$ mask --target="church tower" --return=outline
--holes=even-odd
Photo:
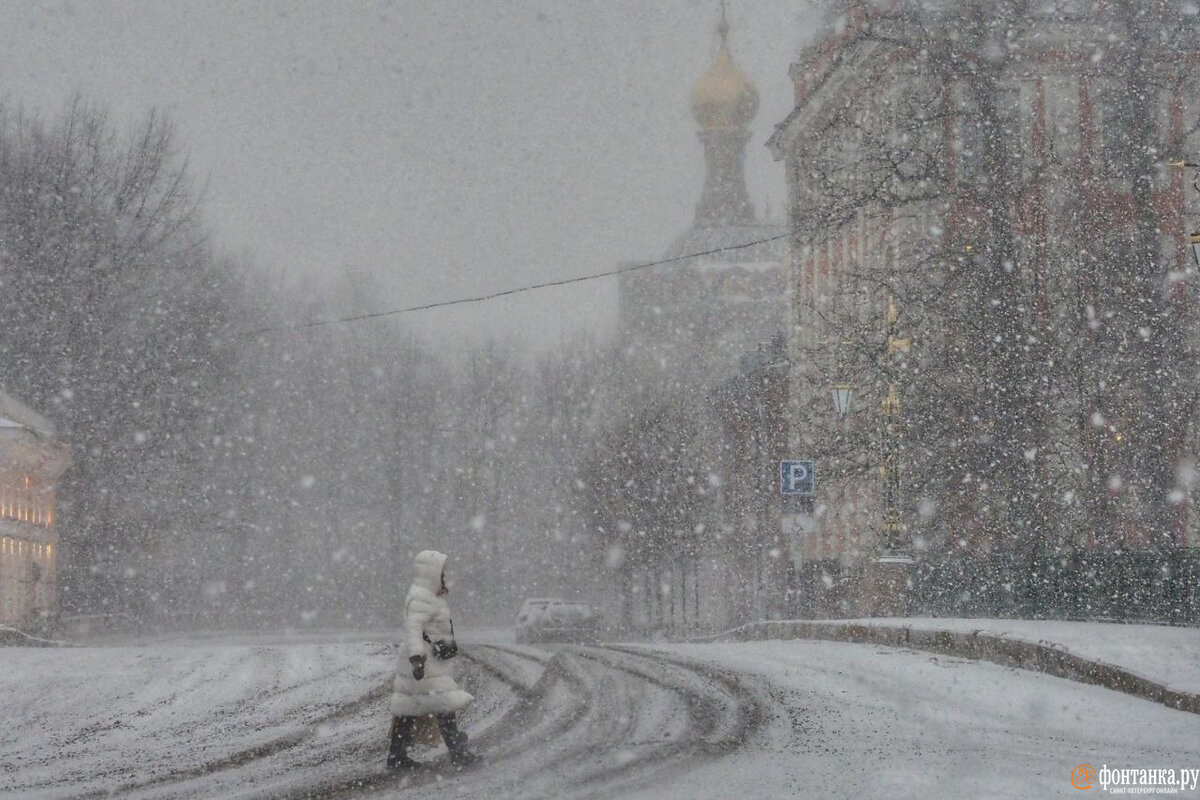
[[[689,100],[704,155],[705,179],[692,224],[665,250],[664,263],[651,269],[632,271],[620,276],[619,295],[622,337],[660,373],[680,373],[675,385],[686,382],[705,393],[740,370],[743,356],[758,351],[759,343],[773,340],[786,324],[786,286],[782,265],[787,253],[787,228],[758,219],[748,194],[744,160],[760,98],[757,89],[734,60],[730,43],[730,28],[722,2],[714,57],[691,89]]]
[[[619,282],[620,330],[624,379],[651,411],[685,406],[695,427],[690,434],[706,453],[717,454],[710,465],[723,489],[689,501],[721,536],[698,536],[689,569],[686,558],[652,577],[674,573],[679,596],[693,598],[694,602],[670,606],[669,626],[727,627],[745,620],[757,596],[785,597],[776,577],[783,560],[767,555],[777,550],[780,529],[777,491],[771,479],[783,455],[777,452],[784,409],[787,367],[780,349],[788,320],[786,272],[789,232],[785,225],[759,219],[749,199],[744,161],[759,103],[758,91],[733,59],[729,26],[722,2],[713,58],[690,91],[690,106],[703,150],[705,177],[693,220],[653,267],[624,270]],[[727,554],[731,542],[741,555],[731,564]]]
[[[695,85],[691,94],[691,110],[700,127],[699,137],[704,147],[707,172],[703,193],[696,209],[695,222],[696,227],[719,227],[729,225],[747,225],[755,223],[755,213],[748,196],[744,174],[744,151],[751,134],[748,127],[758,109],[758,92],[733,60],[729,44],[729,27],[722,3],[722,14],[717,30],[720,39],[717,54],[710,68]]]

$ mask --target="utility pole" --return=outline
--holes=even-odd
[[[881,468],[883,483],[883,521],[879,555],[868,565],[868,614],[884,616],[902,616],[908,614],[910,573],[914,562],[910,554],[910,544],[901,508],[901,489],[903,438],[903,412],[901,390],[893,364],[900,354],[909,352],[910,340],[898,335],[898,312],[893,298],[889,297],[886,314],[887,332],[883,361],[888,388],[881,404],[882,427]]]
[[[908,557],[908,540],[902,520],[901,508],[902,442],[903,411],[900,388],[893,371],[889,370],[888,391],[881,403],[883,425],[882,460],[884,512],[883,529],[883,556]],[[899,353],[908,353],[910,340],[897,336],[898,311],[893,298],[889,298],[887,313],[887,339],[885,356],[890,362]]]

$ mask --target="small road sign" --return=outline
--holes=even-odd
[[[780,464],[781,494],[785,496],[795,495],[808,496],[815,494],[815,462],[811,460],[782,460]]]

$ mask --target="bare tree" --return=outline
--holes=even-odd
[[[104,111],[77,100],[54,123],[0,108],[0,275],[7,289],[2,300],[7,332],[0,353],[8,386],[58,419],[73,449],[75,466],[63,479],[61,522],[68,568],[63,593],[67,606],[138,604],[147,563],[160,549],[162,531],[181,500],[173,489],[192,480],[190,464],[199,458],[196,436],[212,410],[231,347],[225,320],[238,292],[226,266],[207,251],[185,165],[177,155],[171,123],[153,112],[131,136],[115,133]]]
[[[877,482],[870,473],[898,435],[905,492],[903,513],[915,545],[941,552],[989,552],[1009,560],[1016,572],[987,576],[1035,603],[1048,557],[1096,540],[1120,547],[1136,528],[1161,541],[1180,540],[1179,463],[1195,417],[1194,284],[1178,267],[1179,244],[1163,225],[1176,217],[1162,167],[1166,153],[1179,152],[1188,133],[1174,109],[1183,109],[1196,23],[1177,3],[1112,3],[1103,8],[1071,3],[961,1],[941,4],[831,3],[844,29],[829,67],[817,71],[801,114],[808,136],[789,140],[795,238],[801,258],[794,363],[799,397],[813,397],[837,382],[853,383],[861,402],[847,423],[816,414],[797,433],[826,463],[825,475],[842,487]],[[1045,110],[1054,79],[1033,55],[1057,42],[1058,51],[1096,53],[1057,78],[1078,82],[1081,97],[1068,120]],[[847,490],[833,500],[839,507],[879,501],[883,488],[872,495]],[[885,428],[876,401],[900,414],[900,427]],[[873,542],[888,543],[879,510]]]

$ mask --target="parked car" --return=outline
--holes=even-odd
[[[516,619],[516,642],[520,644],[548,642],[585,642],[598,640],[600,625],[600,618],[591,607],[584,603],[555,598],[531,598],[524,601]]]

